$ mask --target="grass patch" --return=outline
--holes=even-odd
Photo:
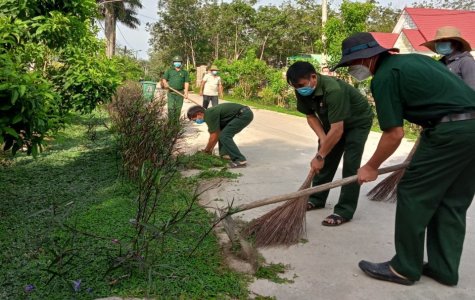
[[[227,161],[217,156],[216,156],[201,152],[198,152],[192,155],[183,155],[179,157],[179,162],[184,168],[189,169],[207,170],[211,168],[220,167],[224,167],[227,165]]]
[[[147,275],[136,270],[129,274],[123,270],[119,269],[106,273],[114,258],[120,255],[128,245],[134,230],[129,220],[135,216],[137,188],[119,176],[120,163],[115,150],[113,139],[97,117],[76,117],[70,126],[50,139],[47,151],[35,159],[20,154],[9,163],[0,166],[0,179],[2,190],[0,201],[0,264],[2,268],[0,279],[0,299],[92,299],[114,295],[123,296],[199,299],[247,298],[246,279],[223,265],[219,246],[215,235],[208,235],[193,256],[188,256],[198,239],[211,224],[212,218],[204,209],[196,205],[184,223],[180,224],[151,250],[157,259],[152,262]],[[160,208],[155,221],[158,226],[166,222],[170,215],[185,207],[191,197],[193,188],[189,181],[177,174],[160,204]],[[27,285],[35,286],[30,292],[24,292]]]
[[[284,283],[293,283],[293,280],[291,280],[284,278],[280,277],[279,274],[283,274],[287,270],[289,266],[288,266],[281,263],[277,264],[272,264],[259,266],[255,274],[255,277],[258,278],[263,279],[267,279],[273,282],[281,284]]]

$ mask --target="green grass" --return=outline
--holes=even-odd
[[[179,161],[184,167],[188,169],[192,169],[207,170],[214,167],[226,167],[227,161],[217,156],[216,156],[201,152],[198,152],[192,155],[183,155],[179,157]]]
[[[282,284],[283,283],[293,283],[293,280],[291,280],[284,278],[280,277],[279,274],[283,274],[288,268],[289,267],[281,263],[277,264],[272,264],[259,266],[255,274],[255,278],[267,279],[273,282]]]
[[[207,236],[194,254],[189,256],[198,239],[211,224],[211,216],[202,208],[196,205],[184,222],[179,224],[163,242],[154,242],[150,257],[155,257],[146,273],[134,270],[129,278],[125,269],[118,269],[105,274],[114,259],[125,251],[134,232],[129,220],[134,218],[136,190],[134,185],[119,176],[120,165],[114,146],[113,139],[105,127],[98,125],[93,136],[87,125],[93,122],[100,125],[103,120],[87,117],[76,117],[71,125],[48,142],[47,150],[36,159],[20,154],[8,164],[0,164],[1,195],[0,200],[0,299],[92,299],[114,295],[125,296],[196,299],[225,298],[247,299],[246,279],[241,275],[231,272],[222,262],[220,248],[214,235]],[[184,209],[192,197],[190,180],[177,176],[162,199],[156,219],[157,226],[166,221],[174,212]],[[80,292],[73,291],[74,280],[81,280]],[[24,287],[32,283],[36,288],[28,294],[24,292]]]

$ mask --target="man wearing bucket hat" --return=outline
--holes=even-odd
[[[458,76],[467,84],[475,90],[475,61],[473,57],[470,53],[471,49],[470,45],[466,40],[462,38],[461,34],[458,28],[451,26],[447,26],[437,29],[436,34],[433,40],[420,44],[425,46],[431,50],[443,56],[440,60],[443,63],[449,68],[449,70]]]
[[[342,41],[342,57],[336,68],[349,66],[349,74],[360,80],[373,76],[371,90],[375,100],[379,123],[383,132],[376,150],[367,163],[358,170],[359,184],[375,180],[378,176],[377,169],[398,147],[404,135],[403,124],[404,120],[423,126],[420,143],[414,156],[397,187],[397,202],[395,232],[395,255],[390,261],[379,263],[360,261],[359,266],[368,275],[377,279],[408,285],[420,279],[421,273],[447,285],[456,285],[458,281],[458,271],[465,233],[466,212],[475,194],[475,121],[475,91],[451,73],[446,67],[429,57],[417,54],[394,54],[379,45],[370,33],[364,32],[355,34]],[[424,238],[427,231],[427,263],[423,265],[424,251]]]
[[[188,95],[189,83],[190,82],[189,73],[182,68],[182,60],[181,56],[175,56],[172,61],[173,66],[165,71],[162,80],[162,84],[164,88],[170,87],[178,91],[183,94],[187,99]],[[168,113],[169,119],[173,119],[177,120],[179,118],[183,104],[183,98],[181,95],[177,94],[170,90],[169,90],[167,94],[167,99]]]
[[[201,84],[200,92],[200,96],[203,96],[203,108],[207,109],[211,101],[213,107],[218,104],[218,96],[223,97],[223,88],[221,78],[218,74],[219,68],[213,64],[210,69],[210,73],[207,73],[203,78]]]

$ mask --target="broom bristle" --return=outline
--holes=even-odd
[[[372,189],[367,193],[367,195],[371,201],[394,202],[397,200],[397,186],[400,180],[403,176],[405,172],[405,168],[394,172],[379,183]]]
[[[371,201],[375,201],[390,202],[392,203],[397,201],[397,187],[399,183],[405,172],[405,169],[401,169],[394,172],[379,183],[367,193],[367,195]],[[413,147],[408,155],[404,161],[410,161],[418,147],[420,140],[420,136],[416,141]]]
[[[289,246],[296,243],[302,238],[305,233],[305,225],[308,196],[301,196],[301,197],[289,199],[286,203],[272,210],[260,217],[254,220],[245,228],[243,233],[247,235],[254,235],[255,241],[255,245],[258,247],[283,246]],[[305,189],[310,187],[313,176],[311,172],[299,190]]]

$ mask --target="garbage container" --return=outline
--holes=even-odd
[[[141,81],[143,94],[144,99],[148,101],[152,101],[153,100],[156,87],[156,84],[158,83],[151,81]]]

